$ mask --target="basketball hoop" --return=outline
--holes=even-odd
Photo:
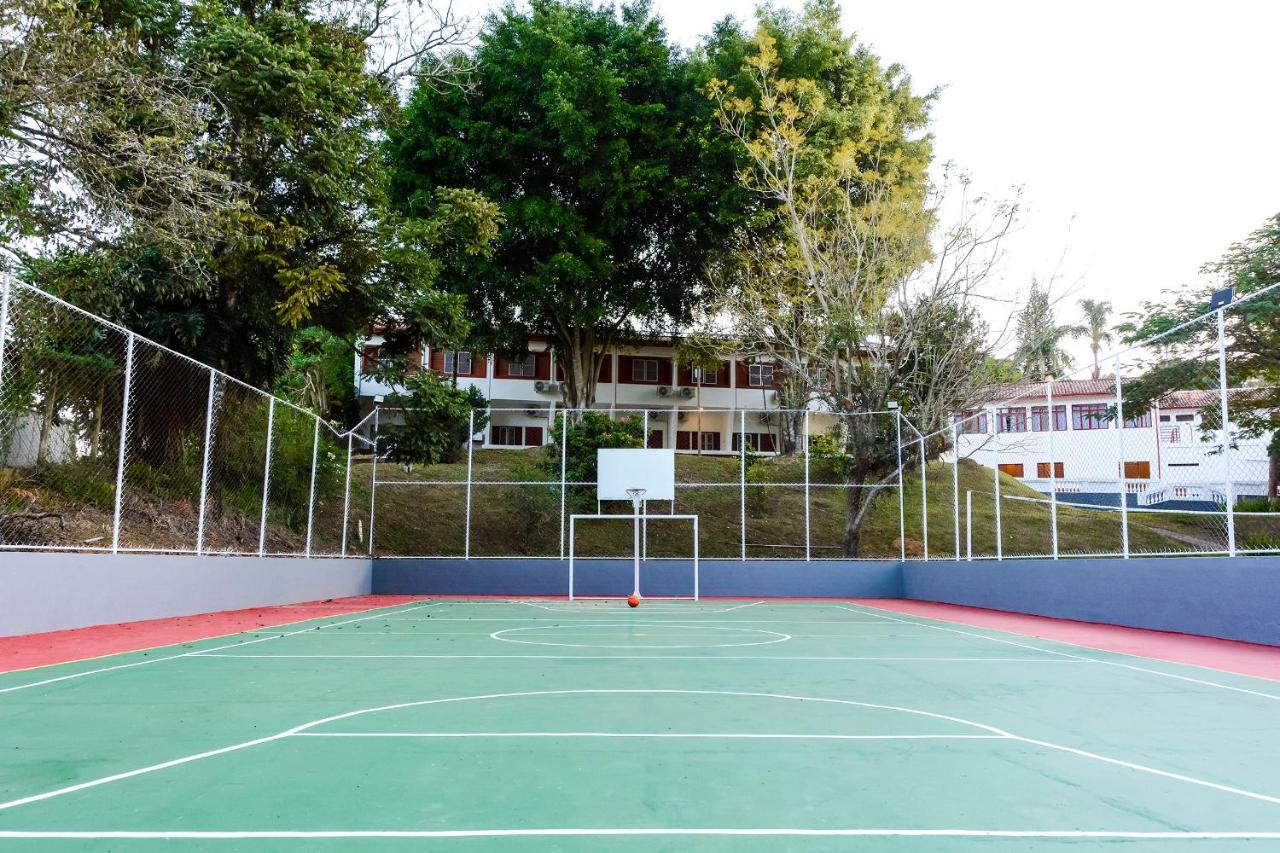
[[[626,493],[631,499],[633,504],[633,508],[638,514],[645,496],[648,490],[644,488],[627,488]]]

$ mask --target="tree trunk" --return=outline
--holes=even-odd
[[[857,557],[860,545],[861,529],[864,516],[864,489],[857,486],[846,489],[845,512],[845,521],[843,541],[845,556],[852,558]]]
[[[565,406],[571,410],[588,409],[595,405],[599,370],[604,357],[604,352],[597,353],[594,329],[570,329],[557,336],[556,344],[561,358],[561,367],[564,372],[563,395]]]
[[[1272,498],[1277,497],[1277,490],[1280,485],[1280,455],[1273,453],[1268,456],[1268,474],[1267,497]]]
[[[100,385],[95,404],[93,422],[91,427],[89,447],[89,457],[96,459],[100,451],[101,435],[105,403],[105,388]]]
[[[51,381],[50,386],[46,394],[45,403],[42,413],[35,464],[40,465],[46,461],[53,422],[57,412],[58,382],[56,373]]]

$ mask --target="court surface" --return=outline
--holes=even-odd
[[[614,850],[799,851],[1280,850],[1280,683],[921,618],[858,603],[646,602],[635,611],[613,602],[419,601],[197,642],[0,675],[0,850]]]

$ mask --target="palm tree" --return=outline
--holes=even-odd
[[[1112,312],[1111,302],[1089,299],[1082,299],[1078,302],[1086,324],[1068,327],[1067,331],[1073,338],[1084,337],[1088,338],[1093,360],[1092,378],[1096,380],[1100,378],[1099,354],[1103,344],[1110,344],[1114,341],[1108,325],[1109,316]]]

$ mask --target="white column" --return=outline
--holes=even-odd
[[[561,433],[560,484],[560,558],[564,560],[565,552],[565,530],[567,485],[566,481],[567,445],[569,438],[569,432],[568,409],[561,409],[562,426]]]
[[[745,562],[747,555],[746,532],[746,468],[745,409],[740,409],[740,521],[741,543],[741,559]]]
[[[348,432],[347,457],[345,474],[340,553],[344,558],[347,553],[347,535],[350,500],[351,468],[353,448],[353,433]]]
[[[1001,561],[1003,556],[1002,547],[1002,516],[1000,471],[997,463],[993,466],[994,500],[995,544],[996,559]]]
[[[926,563],[929,559],[928,532],[927,477],[926,442],[922,435],[919,440],[920,450],[921,491],[922,505],[921,511],[922,531],[922,541],[923,559]]]
[[[127,451],[129,417],[131,405],[131,390],[135,345],[135,336],[131,331],[127,336],[125,374],[119,440],[114,502],[111,553],[119,553],[119,536],[123,501],[124,479]]]
[[[470,555],[473,466],[473,458],[475,425],[474,408],[469,413],[469,423],[467,443],[467,477],[465,491],[464,551],[464,559],[469,559]],[[492,408],[488,412],[488,422],[492,424]]]

